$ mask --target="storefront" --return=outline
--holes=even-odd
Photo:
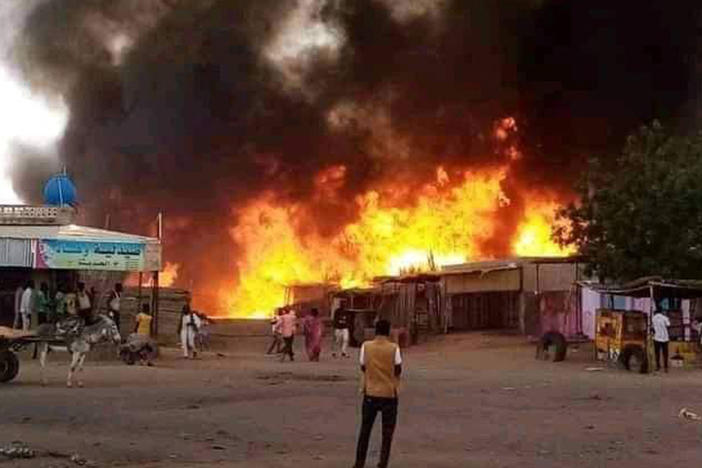
[[[78,280],[85,281],[101,295],[105,289],[112,288],[112,282],[121,281],[126,274],[135,272],[156,275],[161,268],[161,243],[159,239],[93,228],[71,224],[72,209],[63,207],[1,206],[0,211],[0,325],[11,326],[14,320],[17,290],[33,279],[37,287],[46,282],[52,297],[59,289],[72,292]]]

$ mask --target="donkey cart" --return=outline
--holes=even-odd
[[[58,339],[52,339],[45,337],[41,337],[31,334],[29,335],[19,331],[6,328],[0,326],[0,383],[6,383],[11,381],[18,375],[20,367],[20,362],[17,353],[32,346],[41,343],[57,344],[62,341]]]
[[[33,336],[6,336],[0,335],[0,383],[6,383],[12,381],[18,374],[20,367],[20,362],[16,353],[40,341],[39,337]]]
[[[8,338],[6,337],[0,336],[0,383],[5,383],[14,379],[17,375],[19,371],[20,363],[15,351],[22,348],[24,346],[23,339]]]

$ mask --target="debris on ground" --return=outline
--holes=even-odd
[[[702,420],[702,417],[686,408],[682,408],[678,414],[681,418],[693,421],[698,421]]]
[[[26,444],[20,441],[15,441],[10,444],[0,448],[0,455],[10,459],[31,459],[41,457],[64,459],[77,466],[96,467],[95,463],[77,454],[69,454],[61,452],[51,451],[37,451],[31,448]],[[62,467],[68,466],[63,463]]]
[[[88,460],[81,456],[77,454],[73,454],[70,458],[70,461],[80,466],[85,466],[89,464]]]
[[[347,378],[338,374],[298,374],[290,372],[276,372],[272,373],[262,374],[255,377],[259,380],[264,381],[269,385],[274,385],[284,383],[291,381],[329,382],[339,382],[347,380]]]
[[[0,448],[0,455],[4,456],[11,459],[30,459],[36,457],[36,452],[28,447],[27,445],[19,441],[15,441],[7,446]]]
[[[585,368],[585,371],[590,372],[596,372],[603,371],[604,369],[604,367],[589,367]]]

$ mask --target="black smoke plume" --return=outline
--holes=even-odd
[[[61,159],[77,182],[88,222],[100,225],[109,212],[113,229],[140,230],[161,209],[170,221],[166,258],[183,262],[186,284],[196,286],[212,272],[233,271],[236,253],[229,236],[237,205],[265,189],[274,188],[287,197],[305,199],[313,188],[313,175],[322,167],[343,163],[348,169],[344,198],[348,200],[380,178],[423,171],[440,165],[463,167],[494,163],[496,156],[490,134],[494,120],[510,115],[517,117],[524,158],[514,166],[506,191],[520,185],[566,190],[587,156],[612,153],[631,129],[656,117],[677,127],[696,112],[699,8],[690,2],[511,0],[430,0],[416,2],[420,11],[399,15],[400,0],[326,0],[312,18],[340,34],[338,49],[331,52],[312,48],[290,66],[297,81],[266,57],[266,46],[280,33],[292,11],[305,1],[257,0],[47,0],[32,12],[14,53],[29,83],[63,94],[72,112],[69,127],[61,145]],[[319,229],[328,234],[354,216],[352,203],[331,206],[319,203]],[[504,212],[504,232],[516,222],[521,204],[517,201]],[[116,57],[115,38],[130,38],[123,56]],[[341,108],[349,110],[340,126],[329,123]],[[32,167],[17,176],[36,179],[42,168]],[[505,254],[505,239],[494,245],[496,255]]]

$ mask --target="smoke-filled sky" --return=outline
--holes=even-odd
[[[10,162],[16,165],[26,163],[26,156],[31,156],[37,164],[42,164],[47,167],[56,164],[56,145],[67,123],[67,110],[59,95],[34,92],[28,88],[12,65],[13,44],[21,31],[28,12],[38,4],[35,0],[28,0],[23,2],[3,2],[0,6],[0,104],[0,181],[0,203],[18,203],[20,200],[13,189],[10,177]]]
[[[524,159],[514,168],[513,181],[561,189],[571,183],[585,157],[614,151],[633,128],[656,117],[677,128],[693,128],[699,88],[700,8],[691,2],[612,0],[113,0],[4,0],[22,11],[6,65],[19,74],[22,85],[64,103],[70,116],[59,149],[59,159],[76,179],[87,220],[98,224],[110,212],[114,227],[135,230],[134,220],[146,220],[162,209],[170,221],[172,240],[167,255],[174,259],[203,257],[206,246],[229,244],[232,207],[264,189],[273,187],[291,198],[303,198],[310,192],[313,173],[332,164],[346,164],[348,197],[389,175],[420,171],[441,164],[466,166],[488,163],[495,156],[488,139],[494,120],[510,115],[518,119]],[[17,192],[27,201],[37,200],[40,182],[53,167],[41,163],[46,154],[20,147],[11,168]],[[190,278],[198,276],[194,269],[216,268],[230,264],[235,253],[220,249],[219,264],[190,261]],[[353,213],[338,206],[330,226],[319,225],[329,230]]]

